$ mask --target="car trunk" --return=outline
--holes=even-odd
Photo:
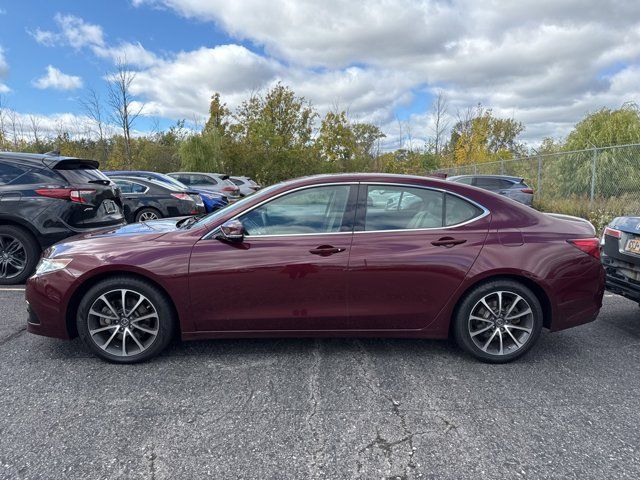
[[[563,233],[574,236],[577,238],[596,237],[596,232],[594,226],[588,221],[582,218],[568,215],[553,213],[546,213],[545,215],[551,218],[554,222],[558,233]]]
[[[62,220],[73,229],[82,230],[122,224],[124,220],[120,192],[116,185],[97,169],[96,161],[72,159],[58,162],[50,167],[65,179],[71,192],[68,199],[70,206]]]
[[[606,229],[602,239],[602,246],[603,252],[611,261],[611,266],[621,267],[621,268],[637,270],[635,274],[631,275],[635,280],[640,281],[640,251],[638,247],[640,244],[640,217],[622,217],[615,224],[611,224],[610,229]]]

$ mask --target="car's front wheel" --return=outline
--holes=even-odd
[[[85,344],[98,356],[108,361],[118,363],[134,363],[146,360],[159,354],[169,343],[174,331],[175,320],[172,305],[163,292],[149,282],[133,277],[119,276],[101,281],[88,290],[80,302],[77,314],[77,327],[79,335]]]
[[[530,289],[518,282],[507,280],[496,280],[481,285],[475,288],[464,297],[457,310],[454,320],[453,330],[457,343],[465,350],[482,361],[492,363],[505,363],[524,355],[538,340],[543,324],[543,313],[539,300]]]

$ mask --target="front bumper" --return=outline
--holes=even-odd
[[[76,279],[65,270],[61,270],[40,276],[35,276],[28,279],[25,290],[25,296],[28,316],[27,321],[27,331],[39,335],[64,339],[71,338],[66,319],[68,300],[66,296],[70,286]]]

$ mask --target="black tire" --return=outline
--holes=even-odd
[[[16,239],[22,246],[22,250],[24,253],[24,267],[20,273],[14,272],[13,267],[9,269],[7,276],[0,274],[0,285],[11,285],[24,283],[28,277],[33,274],[42,252],[40,247],[32,234],[23,228],[11,225],[0,225],[0,237],[3,237],[3,243],[6,248],[8,245],[7,239]],[[3,261],[3,249],[0,245],[0,261]],[[20,254],[21,259],[23,254]]]
[[[163,218],[163,217],[162,213],[158,210],[154,208],[150,207],[146,207],[137,211],[134,219],[136,223],[142,221],[141,219],[146,215],[152,215],[156,217],[156,219],[158,219]]]
[[[109,362],[127,364],[143,362],[157,355],[164,350],[171,340],[176,330],[177,321],[172,303],[162,291],[152,284],[142,279],[126,276],[115,276],[101,281],[89,289],[83,297],[79,305],[76,318],[77,330],[80,337],[87,347],[97,356]],[[147,348],[139,353],[126,356],[115,355],[105,350],[98,345],[89,332],[90,315],[89,311],[94,304],[103,295],[123,289],[142,295],[148,299],[157,313],[157,335]],[[119,338],[115,337],[114,341],[118,342]]]
[[[478,286],[467,293],[460,301],[453,320],[453,331],[457,344],[464,350],[479,360],[488,363],[507,363],[520,357],[532,348],[539,339],[543,325],[543,312],[540,302],[534,293],[524,285],[516,281],[506,279],[490,281]],[[485,351],[475,343],[472,338],[469,326],[471,322],[470,318],[472,311],[482,299],[492,294],[496,295],[499,291],[518,295],[526,301],[532,313],[526,316],[531,331],[522,346],[510,353],[498,354]],[[493,330],[489,331],[486,335],[491,334]],[[487,322],[488,327],[492,322]],[[495,325],[490,328],[495,329]]]

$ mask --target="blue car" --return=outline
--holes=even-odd
[[[146,171],[105,171],[104,173],[110,177],[124,176],[151,179],[182,188],[184,188],[199,194],[203,201],[207,213],[215,211],[228,205],[228,198],[224,195],[208,189],[188,187],[177,180],[167,175],[161,173]]]

